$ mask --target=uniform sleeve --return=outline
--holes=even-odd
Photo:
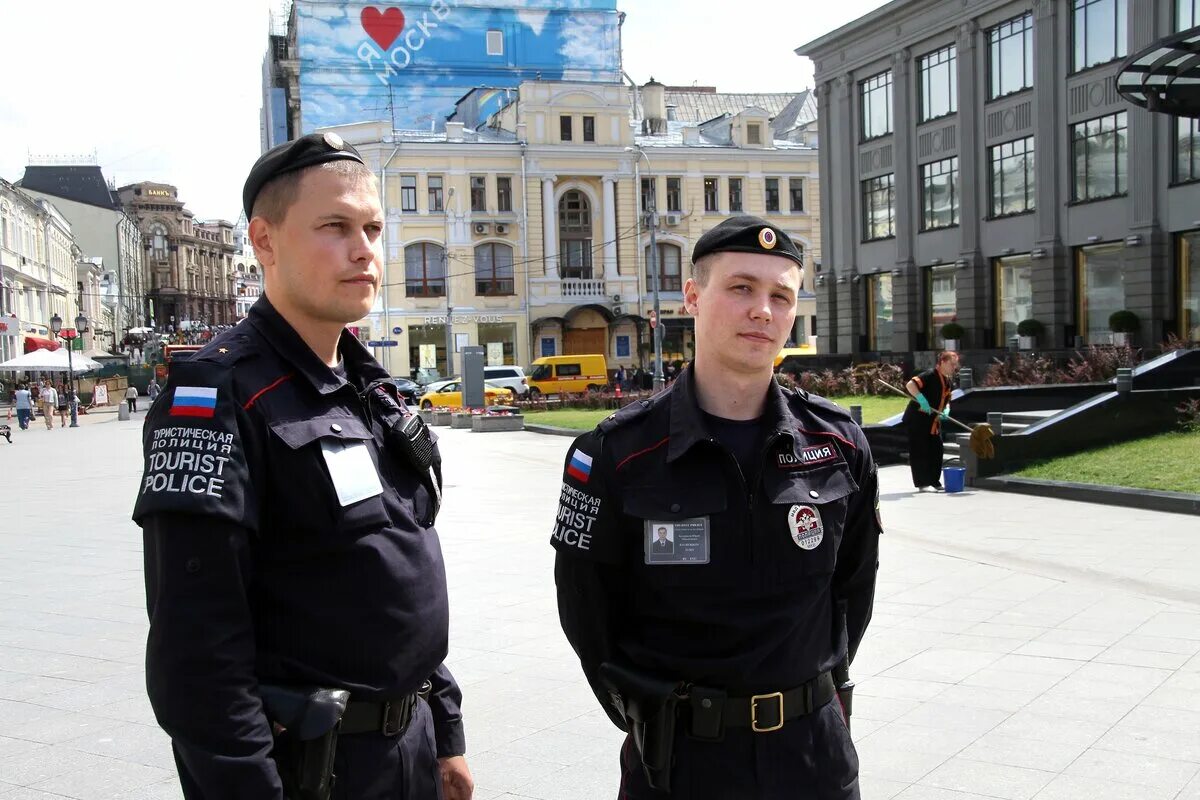
[[[602,707],[616,726],[626,730],[624,719],[611,702],[607,690],[598,679],[599,665],[614,658],[614,632],[620,625],[623,593],[619,569],[615,566],[573,557],[570,552],[560,550],[556,556],[555,574],[560,622],[565,635],[578,656],[586,678]]]
[[[866,438],[859,426],[854,426],[854,439],[858,455],[855,472],[855,479],[860,489],[850,497],[843,537],[838,551],[834,581],[834,591],[837,602],[845,614],[849,658],[852,662],[871,618],[878,565],[878,541],[882,528],[878,507],[878,473]]]
[[[442,663],[430,678],[432,688],[428,699],[434,724],[437,758],[444,758],[466,754],[465,736],[461,711],[462,692],[447,667]]]
[[[567,555],[597,562],[616,563],[620,557],[620,546],[616,522],[618,516],[615,499],[609,489],[613,473],[611,462],[602,446],[604,439],[594,431],[578,437],[569,450],[565,461],[563,480],[551,542],[560,555]]]
[[[257,506],[249,472],[246,447],[252,440],[252,426],[233,389],[233,371],[227,366],[195,361],[182,363],[173,369],[169,383],[148,413],[143,433],[144,467],[132,518],[138,523],[151,514],[191,514],[257,530]]]
[[[248,530],[229,522],[216,522],[199,515],[155,512],[142,517],[147,604],[150,622],[146,656],[147,691],[158,722],[171,738],[177,762],[190,798],[249,800],[283,800],[282,785],[274,762],[270,757],[273,738],[256,689],[254,632],[246,591],[253,572]]]

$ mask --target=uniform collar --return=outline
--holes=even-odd
[[[713,439],[704,421],[704,413],[699,407],[695,389],[694,367],[690,365],[679,374],[670,389],[670,417],[667,461],[671,462],[682,456],[696,443]],[[767,389],[767,396],[762,419],[769,436],[778,434],[793,439],[792,415],[787,396],[777,382],[772,378]]]
[[[350,382],[341,378],[313,352],[290,324],[279,313],[264,294],[257,300],[248,312],[248,321],[256,327],[275,350],[322,395],[331,394]],[[358,339],[347,330],[343,330],[339,338],[338,351],[345,365],[347,376],[356,383],[361,382],[360,390],[375,380],[388,377],[386,372],[374,359]]]

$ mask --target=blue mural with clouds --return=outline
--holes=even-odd
[[[499,107],[521,81],[531,79],[619,82],[620,78],[620,35],[616,0],[433,0],[418,3],[323,2],[296,0],[303,133],[325,126],[394,118],[397,129],[441,130],[460,97],[480,86],[499,90],[490,99]]]

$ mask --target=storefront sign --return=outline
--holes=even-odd
[[[477,314],[475,315],[450,315],[450,324],[455,325],[475,323],[499,323],[504,321],[504,317],[500,315]],[[445,325],[447,321],[447,317],[444,315],[440,316],[428,316],[424,317],[424,324],[429,325]]]

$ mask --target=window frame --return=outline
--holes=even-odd
[[[1200,119],[1184,117],[1172,117],[1175,121],[1175,135],[1173,139],[1172,165],[1171,172],[1171,186],[1180,186],[1200,181]],[[1191,127],[1190,137],[1192,141],[1190,161],[1190,174],[1185,177],[1181,169],[1182,139],[1178,134],[1184,123],[1188,123]]]
[[[860,202],[862,209],[861,221],[862,227],[861,241],[865,243],[884,240],[894,238],[896,234],[895,216],[896,208],[895,183],[895,172],[860,180]],[[872,228],[871,217],[872,204],[868,201],[870,195],[883,194],[889,196],[889,214],[888,233],[879,235],[871,235]],[[886,180],[886,185],[875,188],[871,188],[867,185]]]
[[[1036,212],[1036,145],[1035,136],[1031,134],[988,147],[988,163],[989,219],[1002,219]],[[996,183],[997,165],[1015,158],[1023,158],[1025,179],[1024,187],[1025,203],[1023,210],[1009,212],[999,211],[1003,204],[1003,190],[998,195]],[[1006,147],[1020,143],[1024,144],[1024,150],[1021,154],[1001,155],[997,158],[997,152]],[[999,169],[1003,175],[1003,165]]]
[[[596,140],[595,129],[595,117],[590,115],[586,115],[582,117],[582,142],[594,143]]]
[[[921,177],[920,188],[920,199],[921,217],[920,232],[927,232],[950,229],[960,226],[961,194],[959,187],[960,172],[958,155],[919,165]],[[937,211],[932,205],[930,186],[932,179],[949,175],[950,203],[950,222],[946,224],[934,224]],[[942,165],[948,165],[943,171],[933,174],[932,169]]]
[[[986,62],[986,83],[988,95],[988,102],[1008,97],[1033,88],[1035,80],[1033,56],[1034,52],[1033,46],[1034,26],[1032,12],[1026,12],[996,24],[987,30],[987,40],[988,52]],[[1002,74],[1003,64],[997,65],[993,59],[993,47],[998,60],[1003,52],[1002,44],[1005,40],[1021,35],[1023,41],[1022,71],[1024,75],[1023,85],[1017,88],[993,93],[996,74]],[[1023,26],[1019,32],[1011,32],[1005,35],[1000,35],[1000,29],[1009,26],[1013,26],[1018,22],[1022,22]]]
[[[1073,0],[1069,22],[1071,34],[1070,50],[1071,68],[1069,74],[1073,75],[1120,61],[1128,56],[1128,0]],[[1085,19],[1087,15],[1087,9],[1103,3],[1112,3],[1115,17],[1114,32],[1114,49],[1115,55],[1109,58],[1080,65],[1076,60],[1079,53],[1079,13],[1082,9]],[[1087,35],[1085,22],[1083,37],[1083,61],[1087,63]]]
[[[879,316],[875,296],[875,286],[886,280],[889,284],[892,295],[892,312],[891,323],[893,327],[892,332],[894,334],[895,316],[895,284],[890,273],[880,272],[865,276],[863,283],[866,293],[866,305],[868,324],[868,350],[875,352],[892,352],[890,340],[886,348],[880,347]]]
[[[679,245],[672,242],[658,241],[659,293],[671,292],[678,293],[682,292],[683,250]],[[648,241],[644,246],[643,257],[645,262],[647,291],[653,291],[653,281],[649,259],[650,245]],[[674,249],[676,256],[674,266],[675,272],[668,273],[664,270],[664,266],[667,262],[664,257],[667,247]]]
[[[957,46],[951,43],[920,56],[917,61],[919,124],[951,116],[957,113],[958,92],[957,75]],[[948,70],[948,82],[949,110],[933,115],[928,107],[930,99],[930,82],[929,77],[932,69],[945,66]],[[930,65],[925,63],[934,58],[941,58],[938,63]]]
[[[1069,152],[1071,171],[1071,205],[1093,202],[1128,196],[1128,114],[1125,109],[1078,122],[1070,125]],[[1104,129],[1090,136],[1076,137],[1075,130],[1091,123],[1098,123],[1110,118],[1122,120],[1120,125],[1115,121],[1111,132],[1115,135],[1123,131],[1126,138],[1126,145],[1123,152],[1119,146],[1119,138],[1115,138],[1114,167],[1115,192],[1110,194],[1082,197],[1078,196],[1079,178],[1077,171],[1077,147],[1081,141],[1087,141],[1105,134]],[[1125,158],[1125,186],[1121,185],[1121,163],[1122,153]],[[1087,166],[1092,162],[1085,154],[1085,171],[1091,173]],[[1084,185],[1088,184],[1085,176]]]
[[[399,176],[400,182],[400,211],[403,213],[415,213],[418,211],[417,204],[417,174],[402,174]]]
[[[780,177],[764,177],[764,208],[767,213],[781,213],[781,201],[779,183]]]
[[[445,297],[446,293],[446,251],[444,246],[434,242],[421,241],[409,243],[404,247],[405,271],[405,296],[419,298]],[[409,255],[411,248],[421,247],[421,268],[422,274],[419,281],[413,278],[410,270]],[[429,251],[431,247],[441,251],[441,256],[438,260],[441,268],[439,277],[435,272],[431,278]],[[412,290],[415,285],[420,285],[424,289],[414,293]],[[430,289],[430,285],[440,282],[440,288]]]
[[[668,176],[666,180],[667,192],[666,190],[667,212],[672,213],[678,213],[682,212],[682,178],[677,176],[675,177]],[[672,188],[672,182],[674,182],[674,188]]]
[[[503,176],[497,176],[497,211],[500,213],[511,213],[513,209],[512,177],[505,175]]]
[[[944,339],[941,335],[941,328],[945,323],[957,320],[957,269],[954,264],[929,265],[923,269],[925,287],[924,298],[924,319],[927,326],[926,337],[926,345],[931,349],[944,349]],[[953,286],[955,304],[950,319],[940,323],[934,320],[934,278],[948,276]]]
[[[487,213],[486,199],[487,200],[487,175],[471,174],[469,177],[469,186],[471,209],[472,212]]]
[[[559,274],[562,279],[576,279],[587,280],[593,277],[594,264],[593,229],[591,203],[587,194],[578,189],[571,189],[563,193],[558,202]],[[579,208],[571,209],[570,204],[577,201]],[[578,265],[570,266],[577,254]],[[580,273],[568,275],[568,271]]]
[[[560,115],[560,141],[565,142],[573,142],[573,117],[570,115]]]
[[[515,295],[514,251],[512,246],[503,242],[490,241],[478,244],[473,248],[475,275],[475,296],[485,296],[490,297]],[[503,265],[498,265],[496,254],[498,248],[504,248],[508,253],[507,277],[498,274],[498,270],[502,270]],[[481,251],[488,251],[490,260],[488,267],[490,275],[485,278],[481,276],[481,266],[480,255]],[[481,289],[485,282],[489,284],[487,288]],[[507,284],[507,291],[503,288]]]
[[[719,177],[707,176],[703,178],[704,213],[709,214],[715,214],[720,213],[719,202],[719,186],[720,182]]]
[[[486,30],[485,39],[485,43],[486,55],[491,57],[504,55],[504,34],[502,30],[494,28]],[[494,49],[492,43],[498,39],[498,47]],[[497,37],[495,40],[493,34]]]
[[[1031,253],[1025,253],[992,258],[993,272],[993,301],[994,345],[999,348],[1007,348],[1010,344],[1004,333],[1003,305],[1004,301],[1003,282],[1001,277],[1003,269],[1008,268],[1016,269],[1020,268],[1028,270],[1030,289],[1030,315],[1032,315],[1032,283],[1034,275]],[[1018,319],[1014,324],[1013,331],[1013,339],[1017,336],[1016,327],[1022,320]],[[1022,264],[1014,263],[1022,260]]]
[[[1173,32],[1178,33],[1196,26],[1200,24],[1200,0],[1176,0],[1173,4]],[[1183,12],[1185,3],[1191,6],[1188,24],[1184,24]]]
[[[727,179],[728,189],[729,213],[744,213],[744,202],[743,179],[739,177],[730,177]]]
[[[427,176],[427,200],[429,213],[444,213],[445,209],[444,204],[444,176],[440,174]],[[437,186],[434,186],[434,181],[437,181]]]
[[[747,123],[747,144],[759,145],[763,144],[761,123]]]
[[[797,177],[788,177],[789,212],[793,214],[801,213],[805,213],[804,192],[805,179]],[[795,201],[798,197],[800,202],[798,207]],[[795,184],[799,184],[798,188]]]
[[[860,139],[863,143],[886,137],[894,133],[894,81],[891,68],[862,79],[858,83],[859,108],[860,124],[859,129]],[[885,121],[886,130],[876,133],[871,133],[868,129],[870,122],[870,116],[867,112],[868,107],[868,95],[881,90],[885,96]],[[877,83],[879,84],[868,88],[868,84]]]
[[[641,178],[641,184],[639,188],[639,201],[641,205],[641,212],[645,214],[657,211],[657,177],[642,175]]]

